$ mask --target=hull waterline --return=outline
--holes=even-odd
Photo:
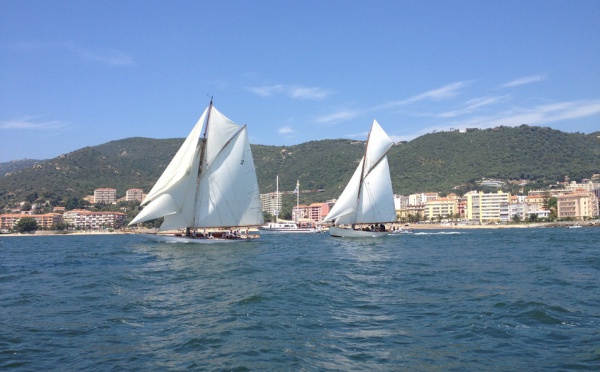
[[[183,236],[168,235],[154,234],[141,234],[146,238],[154,242],[169,243],[199,244],[226,244],[235,243],[250,242],[255,241],[259,238],[256,237],[248,238],[235,238],[229,239],[215,238],[211,239],[207,238],[195,238]]]
[[[329,228],[329,232],[332,237],[336,237],[359,238],[378,238],[386,236],[391,233],[387,231],[371,231],[355,230],[347,228],[343,228],[332,226]]]

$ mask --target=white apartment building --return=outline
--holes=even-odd
[[[282,203],[281,192],[271,192],[273,193],[262,194],[260,195],[262,212],[263,210],[269,213],[274,216],[276,216],[278,211],[281,211],[282,207]]]
[[[496,193],[486,193],[473,191],[466,194],[467,200],[467,219],[474,223],[485,224],[498,222],[505,223],[509,221],[510,193],[506,193],[499,191]]]
[[[81,229],[89,229],[96,230],[109,227],[112,228],[117,228],[121,227],[126,216],[126,213],[116,212],[95,212],[84,210],[73,210],[64,212],[63,217],[63,221],[70,226]]]

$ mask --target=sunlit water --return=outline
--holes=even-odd
[[[431,371],[600,370],[600,228],[564,229],[534,229],[437,231],[362,240],[335,239],[326,234],[266,235],[257,242],[221,245],[169,244],[152,243],[134,235],[0,237],[0,370],[69,370],[92,371],[121,370],[206,370],[373,371],[410,370]]]

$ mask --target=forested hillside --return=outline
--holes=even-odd
[[[519,127],[504,127],[466,132],[442,132],[424,135],[412,141],[394,145],[389,154],[394,192],[400,194],[429,191],[452,192],[455,186],[463,185],[462,191],[475,186],[474,182],[484,177],[506,179],[527,179],[536,187],[564,180],[565,176],[578,180],[600,173],[600,140],[597,133],[591,135],[566,133],[551,129],[524,125]],[[129,138],[78,150],[47,161],[36,161],[35,165],[12,171],[0,177],[0,208],[4,209],[34,193],[41,199],[48,199],[59,204],[69,198],[92,194],[96,187],[115,187],[120,198],[128,188],[141,188],[148,192],[184,139],[167,139]],[[274,146],[252,145],[253,154],[261,193],[275,191],[276,176],[279,175],[279,190],[292,191],[298,179],[302,190],[323,190],[301,195],[303,204],[339,196],[363,154],[365,141],[338,140],[313,141],[293,146]],[[287,196],[286,205],[296,201]]]

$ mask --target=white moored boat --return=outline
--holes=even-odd
[[[164,221],[158,230],[162,233],[148,236],[153,240],[173,242],[205,243],[247,241],[258,237],[247,232],[249,227],[262,225],[263,221],[257,178],[246,127],[237,125],[213,107],[212,101],[196,124],[174,157],[143,202],[145,206],[129,225],[136,224],[163,217]],[[184,229],[185,234],[167,234],[163,232]],[[193,231],[216,230],[220,231],[195,235]],[[230,234],[221,230],[244,231]],[[202,127],[204,132],[201,138]]]
[[[293,222],[271,222],[259,227],[260,233],[299,233],[319,233],[323,231],[318,227],[314,226],[314,224],[306,224]]]
[[[381,237],[387,235],[391,232],[386,230],[384,224],[394,222],[396,218],[391,179],[387,157],[387,152],[394,143],[374,119],[368,138],[364,155],[351,179],[335,204],[323,222],[333,222],[334,226],[329,227],[330,235],[336,237]]]

